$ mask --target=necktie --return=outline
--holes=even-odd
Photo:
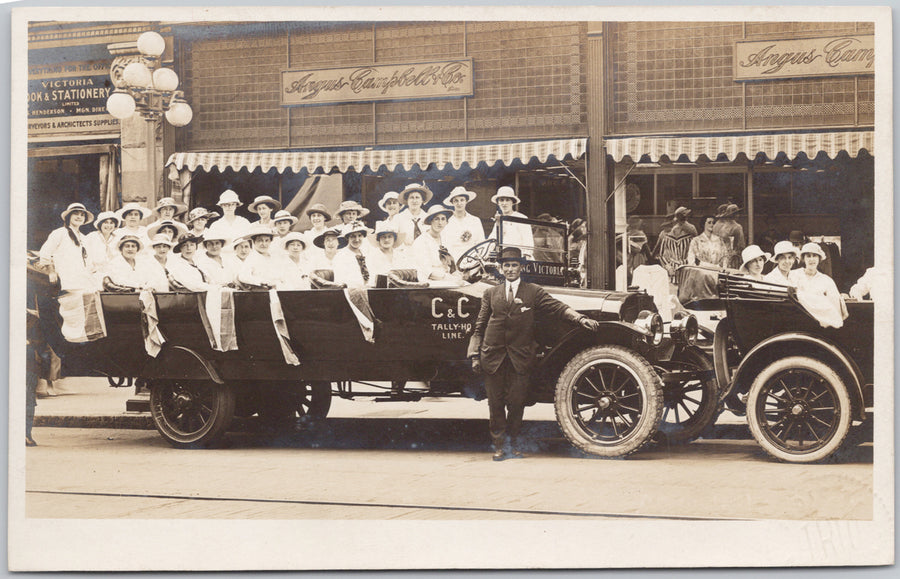
[[[368,283],[370,276],[369,271],[366,265],[365,255],[361,254],[356,256],[363,279],[365,283]]]
[[[514,298],[513,287],[510,283],[508,286],[509,289],[508,294],[508,302],[511,306],[514,302]]]
[[[413,218],[414,227],[413,238],[414,240],[421,235],[421,231],[419,227],[419,218]]]
[[[188,262],[191,266],[195,268],[200,273],[202,282],[204,283],[208,283],[207,277],[204,273],[201,268],[199,268],[196,264],[189,262]]]

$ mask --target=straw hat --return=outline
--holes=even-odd
[[[405,234],[400,234],[397,227],[393,224],[386,221],[378,221],[376,225],[373,235],[369,236],[370,242],[377,247],[381,245],[378,242],[381,235],[394,234],[394,240],[393,247],[395,248],[399,246],[405,237]]]
[[[462,186],[456,186],[450,193],[447,198],[443,202],[445,206],[450,207],[454,207],[452,203],[453,198],[461,196],[466,197],[467,204],[477,197],[476,193],[468,190]]]
[[[202,233],[201,239],[205,247],[206,242],[215,241],[221,241],[223,246],[228,242],[227,238],[220,234],[215,233],[214,231],[207,230]]]
[[[453,210],[447,208],[441,205],[436,204],[428,208],[428,210],[423,220],[423,224],[429,225],[437,215],[443,214],[449,218],[453,214]]]
[[[795,258],[799,258],[799,250],[789,241],[780,241],[775,244],[773,251],[773,255],[769,261],[776,262],[779,255],[786,254],[792,254]]]
[[[313,241],[313,245],[324,249],[324,241],[326,236],[332,236],[338,239],[338,248],[344,248],[347,244],[347,240],[341,236],[341,231],[337,228],[330,228],[317,236]]]
[[[800,250],[800,255],[807,254],[807,253],[819,255],[822,261],[827,259],[826,254],[818,244],[813,242],[809,242],[804,244]]]
[[[193,222],[201,218],[205,218],[208,220],[212,220],[221,216],[218,213],[209,211],[202,207],[196,207],[189,212],[186,222],[187,226],[191,226]]]
[[[290,242],[297,241],[301,242],[304,250],[306,249],[307,243],[304,237],[301,233],[297,232],[289,232],[288,234],[281,238],[282,247],[287,250],[287,246]]]
[[[357,220],[349,223],[342,229],[341,235],[344,239],[348,239],[350,235],[357,232],[361,232],[368,237],[370,230],[365,226],[363,222]]]
[[[671,219],[677,217],[682,217],[686,218],[690,216],[693,210],[687,208],[683,206],[679,206],[674,212],[666,216],[667,219]]]
[[[123,221],[126,214],[132,211],[138,211],[141,215],[142,220],[147,218],[153,213],[150,209],[134,202],[128,202],[123,205],[123,207],[116,211],[117,216]]]
[[[715,217],[717,219],[729,217],[733,215],[738,213],[741,209],[735,204],[724,204],[720,205],[717,213]]]
[[[370,211],[355,201],[349,200],[341,203],[338,209],[335,213],[336,217],[341,217],[342,213],[353,210],[358,211],[357,219],[360,219],[370,213]]]
[[[516,194],[513,188],[509,186],[503,186],[498,189],[496,194],[492,196],[491,201],[492,203],[496,204],[498,199],[503,198],[509,198],[513,199],[515,204],[521,203],[520,199]]]
[[[324,204],[320,203],[316,203],[311,206],[306,210],[305,215],[310,216],[314,213],[320,213],[325,217],[325,221],[329,221],[332,219],[332,215],[328,211]]]
[[[410,183],[398,194],[398,199],[401,204],[408,204],[408,196],[413,192],[419,192],[423,199],[423,205],[428,203],[433,198],[433,192],[423,183]]]
[[[202,237],[198,237],[191,233],[181,234],[177,242],[174,246],[173,251],[175,253],[181,253],[181,250],[184,244],[189,242],[193,242],[198,245],[203,241]]]
[[[217,205],[222,205],[228,203],[236,203],[240,206],[243,205],[239,198],[238,194],[232,190],[228,189],[221,194],[219,199]]]
[[[257,236],[266,235],[270,236],[274,238],[275,234],[273,229],[270,226],[261,224],[257,222],[251,224],[245,235],[248,238],[252,240]]]
[[[172,220],[160,220],[148,227],[147,236],[151,238],[155,237],[163,227],[170,227],[176,230],[174,237],[177,238],[181,235],[188,232],[187,226],[179,222]]]
[[[762,256],[767,260],[771,259],[771,254],[765,252],[756,244],[745,247],[742,251],[741,256],[742,261],[741,270],[746,272],[746,264]]]
[[[157,204],[153,211],[159,213],[160,209],[170,206],[175,208],[175,216],[179,215],[187,211],[187,205],[177,202],[171,197],[165,197],[160,199]]]
[[[116,247],[121,251],[122,246],[125,242],[130,241],[135,242],[138,246],[138,251],[141,251],[143,248],[143,244],[142,240],[138,236],[131,234],[125,234],[120,236],[116,243]]]
[[[170,240],[165,234],[159,234],[152,237],[150,245],[151,247],[155,247],[159,245],[167,245],[170,249],[174,247],[175,243]]]
[[[231,247],[234,251],[237,247],[237,246],[244,242],[252,243],[252,239],[247,234],[235,237],[231,242]]]
[[[121,220],[118,215],[114,212],[110,211],[105,211],[98,214],[95,223],[95,225],[99,231],[100,226],[104,221],[109,220],[113,220],[117,228],[121,226]]]
[[[252,203],[248,206],[248,210],[254,213],[257,213],[257,209],[259,205],[264,204],[271,205],[273,212],[278,210],[282,208],[282,204],[277,200],[267,195],[257,196]]]
[[[279,221],[290,221],[292,225],[296,224],[299,220],[289,212],[285,210],[279,210],[273,215],[271,219],[273,224]]]
[[[391,200],[391,199],[399,201],[399,194],[394,191],[387,191],[377,203],[378,206],[383,212],[388,213],[388,212],[385,206],[387,201]]]

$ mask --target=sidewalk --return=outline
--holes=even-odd
[[[57,396],[39,399],[36,409],[34,427],[114,428],[129,429],[154,429],[150,413],[126,412],[126,401],[135,398],[135,387],[111,388],[105,378],[68,377],[56,385]],[[328,418],[409,419],[488,419],[487,402],[463,398],[438,398],[424,397],[418,402],[378,402],[368,397],[360,397],[352,400],[333,396]],[[749,436],[745,418],[725,412],[717,419],[714,438],[745,438]],[[556,421],[553,404],[537,404],[525,409],[525,421]]]

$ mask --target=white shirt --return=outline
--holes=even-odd
[[[510,288],[512,291],[512,295],[515,297],[517,294],[519,286],[521,281],[521,276],[512,282],[508,281],[509,280],[505,281],[505,296],[507,300],[510,293]]]
[[[284,274],[283,278],[276,288],[279,290],[305,290],[310,289],[309,277],[308,276],[306,261],[301,254],[299,263],[294,261],[288,256],[281,259],[284,270]]]
[[[285,273],[285,265],[282,258],[275,257],[270,254],[264,255],[253,249],[244,261],[238,274],[238,278],[241,283],[258,286],[265,285],[272,287],[276,287],[283,282]]]
[[[157,291],[168,291],[168,282],[163,286],[159,279],[159,265],[156,260],[139,254],[135,259],[135,266],[130,265],[120,253],[109,263],[105,275],[115,284],[140,290],[149,287]]]
[[[399,252],[395,248],[391,255],[386,254],[379,247],[368,252],[367,259],[367,267],[370,272],[370,279],[368,283],[369,287],[374,287],[376,283],[376,277],[379,275],[387,275],[391,270],[407,269],[411,268],[409,260],[405,258],[404,254]]]
[[[220,235],[226,239],[223,249],[223,253],[229,253],[233,252],[231,242],[237,237],[244,235],[250,227],[250,222],[242,216],[235,216],[232,222],[228,222],[225,217],[218,219],[211,224],[208,228],[210,234]]]
[[[518,246],[522,251],[523,256],[530,259],[533,254],[534,242],[532,230],[530,225],[522,223],[503,222],[503,237],[502,244],[504,247],[509,246]],[[498,223],[495,224],[488,238],[496,239],[500,242],[498,235]],[[520,212],[513,212],[508,216],[513,217],[528,218]]]
[[[804,268],[791,270],[790,277],[795,283],[797,288],[797,297],[800,304],[816,318],[823,327],[831,327],[840,328],[848,314],[846,306],[832,278],[818,271],[812,276],[807,275]]]
[[[462,218],[458,218],[455,213],[448,220],[448,224],[442,232],[442,237],[445,241],[446,247],[454,259],[458,261],[465,251],[481,242],[485,241],[485,236],[483,226],[481,220],[477,217],[468,213]]]
[[[764,281],[782,285],[791,286],[796,286],[796,283],[788,277],[784,276],[777,267],[766,274],[763,279]]]
[[[220,255],[221,263],[211,258],[204,252],[198,252],[195,256],[195,262],[200,269],[206,274],[208,282],[213,285],[224,286],[234,282],[237,272],[231,260],[226,256]]]
[[[419,229],[422,235],[427,234],[428,226],[424,224],[424,219],[428,214],[422,209],[416,216],[412,216],[408,208],[394,216],[394,225],[398,226],[398,234],[405,235],[403,245],[407,246],[411,246],[414,242],[415,221],[417,220]]]
[[[338,251],[333,261],[334,282],[346,284],[349,287],[363,287],[368,283],[364,280],[356,252],[352,252],[348,246]],[[362,251],[362,255],[367,256],[366,251]],[[366,266],[368,270],[368,258],[366,258]],[[371,270],[369,279],[372,280]]]
[[[104,239],[101,231],[93,231],[84,237],[83,244],[88,253],[88,265],[95,271],[103,271],[108,263],[119,253],[116,243],[116,236],[114,230],[110,235],[108,239]]]
[[[113,235],[116,239],[116,244],[124,235],[132,235],[136,236],[140,239],[142,247],[141,251],[139,253],[146,256],[153,256],[153,251],[150,238],[147,234],[147,227],[143,226],[139,226],[133,229],[123,226],[114,231]]]
[[[441,239],[435,239],[431,234],[429,229],[414,242],[411,249],[413,262],[418,274],[418,281],[423,282],[431,280],[440,280],[447,276],[449,272],[447,268],[441,260],[439,250],[442,244]]]
[[[91,274],[87,259],[85,260],[84,237],[80,232],[72,230],[78,240],[79,244],[73,242],[65,226],[51,232],[47,239],[40,249],[40,262],[42,266],[53,265],[58,276],[62,291],[95,291],[97,287],[97,280]]]
[[[334,270],[334,261],[340,251],[339,249],[332,258],[328,258],[323,248],[319,253],[311,253],[308,257],[308,267],[310,272],[318,270]]]
[[[183,258],[180,254],[175,254],[168,257],[167,262],[167,269],[174,280],[190,291],[207,291],[209,288],[209,279],[196,263],[198,257],[195,257],[195,263],[192,263]]]

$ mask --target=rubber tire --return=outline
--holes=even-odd
[[[300,408],[298,407],[297,412],[301,420],[305,418],[315,421],[324,420],[327,416],[331,406],[332,401],[331,386],[331,382],[310,382],[309,387],[310,401],[304,415],[300,413]]]
[[[555,392],[555,409],[557,421],[564,435],[574,446],[587,453],[606,458],[624,457],[635,452],[651,441],[659,426],[663,407],[663,399],[662,382],[648,361],[640,355],[631,350],[617,346],[598,346],[584,350],[572,358],[565,366],[559,377]],[[627,370],[635,380],[643,397],[643,406],[635,428],[624,438],[611,443],[597,441],[584,432],[577,422],[572,409],[572,403],[577,379],[588,366],[603,361],[607,361]]]
[[[777,360],[762,370],[751,385],[747,401],[747,417],[751,433],[763,449],[771,456],[781,461],[793,463],[812,463],[826,459],[840,447],[849,432],[851,424],[851,402],[846,386],[836,372],[826,364],[818,360],[803,356],[794,356]],[[760,395],[766,383],[780,373],[790,369],[802,369],[817,374],[830,385],[834,392],[839,414],[836,430],[825,443],[811,452],[801,453],[793,452],[771,440],[763,431],[760,414],[765,412],[765,401]]]
[[[665,437],[666,441],[671,444],[685,444],[699,437],[708,426],[715,422],[718,415],[719,397],[718,382],[714,377],[701,382],[700,403],[695,413],[686,421],[679,425],[673,422],[666,422],[665,388],[669,388],[664,384],[664,403],[663,416],[660,423],[659,434]],[[680,351],[684,359],[675,358],[678,361],[690,364],[701,370],[709,371],[713,369],[713,364],[705,354],[697,348],[689,347]]]
[[[155,427],[167,442],[174,447],[186,449],[205,448],[217,443],[224,436],[234,417],[235,401],[236,396],[232,387],[226,383],[222,385],[211,383],[204,385],[212,387],[212,395],[210,402],[211,415],[200,428],[193,432],[180,432],[170,424],[163,407],[168,397],[167,392],[176,382],[172,381],[150,385],[150,410]],[[183,386],[190,389],[190,383]]]
[[[260,394],[265,398],[261,402],[258,412],[259,416],[270,429],[277,433],[285,433],[295,430],[299,421],[307,424],[318,422],[325,419],[330,409],[331,403],[331,382],[302,382],[297,386],[298,390],[291,390],[292,386],[285,385],[272,391],[264,391]],[[300,392],[298,388],[306,388],[306,394]]]

